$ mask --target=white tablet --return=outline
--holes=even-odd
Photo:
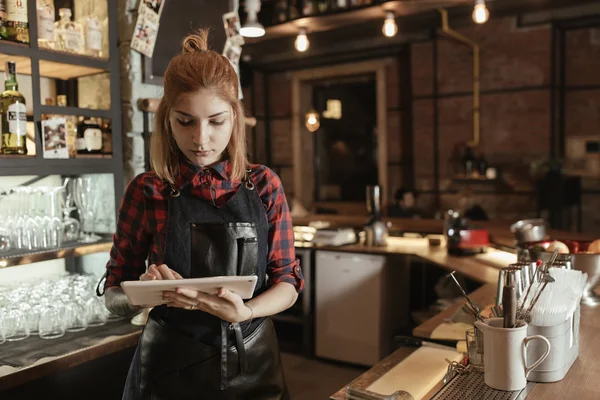
[[[163,298],[162,292],[170,290],[173,291],[179,288],[189,288],[210,294],[216,294],[220,288],[225,288],[239,295],[243,299],[248,299],[252,297],[257,281],[257,275],[251,276],[218,276],[214,277],[171,280],[135,281],[125,281],[120,284],[123,290],[133,305],[146,305],[151,306],[167,303]]]

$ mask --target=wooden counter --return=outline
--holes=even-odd
[[[536,383],[526,400],[567,399],[600,399],[600,393],[600,344],[600,310],[582,305],[581,312],[580,337],[580,345],[579,356],[563,380],[553,383]],[[411,354],[416,349],[399,349],[349,384],[354,387],[365,389]],[[435,328],[465,303],[459,302],[414,329],[412,335],[428,339]],[[493,302],[496,287],[494,283],[489,283],[474,291],[471,296],[473,301],[480,304],[489,304]],[[342,388],[330,398],[332,399],[341,400],[346,398],[346,390]],[[433,395],[441,387],[441,383],[429,394]]]
[[[71,368],[106,355],[112,354],[124,349],[133,347],[137,345],[141,331],[141,327],[137,327],[131,326],[131,332],[123,335],[100,338],[89,346],[83,347],[68,353],[60,356],[43,358],[28,367],[16,368],[4,365],[0,365],[0,393],[5,390],[9,389],[57,372],[58,371]],[[112,323],[110,324],[129,325],[129,319]],[[52,346],[52,340],[48,340],[48,346]],[[20,343],[26,344],[26,340]],[[2,351],[2,345],[0,345],[0,351]]]
[[[386,246],[374,247],[358,243],[339,247],[325,246],[312,247],[313,249],[330,251],[388,255],[408,255],[435,264],[449,271],[455,271],[480,283],[486,283],[497,282],[499,269],[517,261],[516,254],[491,248],[485,253],[473,256],[458,256],[448,255],[445,247],[430,247],[427,239],[422,239],[390,237]]]
[[[441,234],[443,231],[443,221],[430,219],[413,219],[391,218],[383,217],[384,221],[390,222],[392,231]],[[365,224],[367,220],[367,215],[362,215],[356,216],[320,214],[311,214],[311,215],[300,217],[293,217],[293,226],[306,225],[312,222],[322,221],[330,223],[332,227],[347,227],[362,228]],[[510,230],[510,225],[516,221],[475,221],[472,223],[489,231],[491,242],[502,247],[515,248],[515,243],[514,237]],[[551,238],[561,240],[594,240],[599,238],[595,236],[587,234],[555,230],[549,230],[548,233]]]

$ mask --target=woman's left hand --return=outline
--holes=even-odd
[[[176,307],[191,310],[200,310],[211,314],[221,319],[232,323],[246,321],[252,317],[252,310],[243,301],[239,295],[228,290],[221,288],[216,295],[208,294],[187,288],[179,288],[175,291],[167,291],[163,292],[163,298],[168,301],[167,305],[170,307]]]

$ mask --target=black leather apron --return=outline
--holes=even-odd
[[[123,396],[124,400],[158,399],[205,400],[234,399],[276,400],[289,398],[282,371],[276,334],[270,318],[256,318],[250,323],[231,324],[202,311],[170,308],[163,305],[153,309],[141,337],[129,371]],[[251,181],[249,177],[235,195],[221,208],[191,195],[191,187],[170,193],[168,205],[167,232],[164,263],[187,278],[227,275],[258,275],[258,281],[255,296],[266,290],[266,271],[268,228],[265,209]]]

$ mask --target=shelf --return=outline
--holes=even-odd
[[[39,60],[40,76],[49,78],[66,80],[76,78],[107,72],[108,68],[108,62],[104,60],[83,56],[45,50],[39,50]],[[10,52],[6,51],[6,44],[0,42],[0,71],[4,71],[6,62],[11,61],[16,63],[17,74],[32,75],[32,49],[25,47],[26,51]],[[23,50],[20,46],[16,48]],[[7,47],[12,48],[12,44]]]
[[[256,39],[247,38],[247,43],[255,43],[280,37],[297,35],[300,27],[304,27],[308,29],[308,33],[314,32],[325,31],[368,21],[369,20],[379,19],[383,22],[385,15],[385,11],[395,11],[396,18],[434,10],[440,8],[446,8],[463,5],[472,5],[472,0],[396,0],[394,1],[386,1],[371,5],[359,7],[351,7],[342,10],[323,13],[299,18],[265,28],[266,32],[262,38]]]
[[[120,168],[119,161],[113,159],[111,155],[94,155],[84,156],[73,159],[45,159],[32,156],[18,156],[0,155],[0,176],[27,175],[64,175],[102,173],[113,173]]]
[[[29,45],[13,42],[5,40],[0,40],[0,53],[12,55],[16,55],[29,56],[32,54],[32,50]]]
[[[0,268],[6,268],[10,267],[55,259],[59,259],[82,256],[84,255],[110,251],[112,244],[112,239],[108,238],[104,238],[99,241],[94,243],[77,243],[57,249],[24,253],[9,252],[5,254],[0,254]]]
[[[70,107],[61,107],[57,106],[41,105],[40,108],[42,114],[67,115],[104,118],[103,119],[111,118],[111,110],[90,109],[86,108]]]

